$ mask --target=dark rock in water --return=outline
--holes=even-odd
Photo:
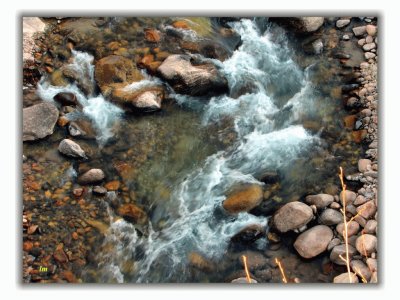
[[[298,32],[301,33],[311,33],[317,31],[324,23],[324,17],[274,17],[269,19],[272,21],[276,21],[280,24],[285,25],[294,29]]]
[[[55,125],[58,119],[59,114],[58,110],[52,103],[48,102],[45,102],[23,109],[23,141],[31,141],[43,138],[53,133]]]
[[[265,234],[265,227],[264,229],[261,225],[255,224],[246,227],[232,237],[231,240],[234,243],[246,244],[250,244],[261,238],[266,235]]]
[[[342,92],[349,92],[359,87],[359,85],[357,84],[350,84],[346,85],[343,85],[342,88]]]
[[[333,56],[336,58],[341,59],[347,59],[351,58],[351,55],[346,53],[340,52],[335,52]]]
[[[101,186],[97,186],[93,187],[93,188],[92,192],[95,194],[102,196],[106,194],[107,194],[107,189]]]
[[[279,180],[279,175],[277,171],[268,171],[263,173],[262,173],[260,177],[260,181],[261,181],[267,184],[273,184],[278,182]]]
[[[86,139],[95,139],[96,137],[96,132],[92,125],[92,124],[89,120],[83,119],[78,119],[78,120],[71,122],[68,127],[69,134],[74,137],[80,137]]]
[[[188,257],[189,263],[191,266],[196,268],[205,272],[212,272],[215,268],[213,264],[208,260],[204,257],[198,253],[194,252],[191,252]]]
[[[208,63],[194,62],[189,55],[170,55],[161,65],[158,69],[159,75],[169,83],[176,92],[193,96],[210,95],[216,95],[224,93],[228,91],[228,84],[226,79],[218,70],[214,64],[207,62]]]
[[[90,184],[102,181],[105,177],[105,176],[104,172],[100,169],[90,169],[78,178],[78,183],[83,185],[86,184]]]
[[[200,53],[205,57],[215,59],[222,61],[226,60],[229,57],[230,53],[221,45],[217,43],[211,43],[209,42],[200,46]]]
[[[95,88],[94,85],[89,78],[90,78],[90,74],[85,74],[84,76],[75,69],[67,66],[66,66],[62,68],[62,73],[65,78],[71,81],[76,83],[76,85],[81,89],[79,90],[83,91],[86,96],[89,96],[93,94]]]
[[[69,105],[73,106],[77,104],[77,100],[76,96],[72,93],[62,92],[63,93],[58,93],[58,94],[54,96],[54,100],[64,106],[69,106]]]
[[[77,158],[86,158],[86,155],[83,149],[75,142],[69,139],[65,139],[61,141],[58,148],[59,152],[67,156]]]
[[[220,25],[220,26],[229,28],[228,22],[233,22],[240,21],[241,17],[215,17],[216,22]]]

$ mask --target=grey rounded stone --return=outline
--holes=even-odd
[[[326,194],[319,194],[315,195],[310,195],[306,197],[306,202],[311,205],[315,205],[319,210],[328,206],[334,201],[334,197],[332,195]]]
[[[277,211],[273,217],[273,226],[279,231],[283,233],[292,230],[302,227],[312,220],[313,216],[313,212],[311,208],[307,205],[301,202],[296,201],[292,202],[286,204]]]
[[[334,209],[329,208],[325,210],[324,210],[321,215],[320,218],[320,222],[325,225],[332,226],[330,225],[335,225],[341,223],[343,220],[343,214],[338,211]]]
[[[329,243],[333,237],[333,233],[331,229],[327,226],[323,225],[317,225],[299,235],[295,241],[294,246],[297,251],[302,257],[306,258],[310,258],[314,257],[318,255],[326,250]]]

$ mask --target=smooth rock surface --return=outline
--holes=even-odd
[[[377,250],[377,240],[376,236],[369,234],[362,234],[364,235],[359,236],[356,241],[356,248],[359,253],[363,255],[368,257]]]
[[[73,141],[69,139],[63,139],[60,143],[58,147],[59,152],[67,156],[77,158],[86,158],[86,155],[84,151],[80,146],[80,145]]]
[[[320,218],[320,222],[325,225],[332,226],[330,225],[335,225],[341,223],[343,220],[343,215],[339,211],[334,209],[329,208],[325,210],[324,210],[321,215]]]
[[[55,125],[58,119],[59,113],[57,108],[52,103],[48,102],[43,102],[30,107],[28,107],[23,109],[23,141],[32,141],[43,138],[53,133]]]
[[[301,202],[296,201],[292,202],[286,204],[282,207],[274,214],[273,219],[273,226],[279,231],[283,233],[292,230],[302,227],[312,220],[313,216],[313,212],[311,208],[307,205]]]
[[[306,197],[306,202],[311,205],[315,205],[319,210],[328,206],[334,201],[334,197],[332,195],[326,194],[320,194],[316,195],[310,195]]]
[[[327,226],[323,225],[317,225],[299,235],[295,241],[294,246],[297,251],[302,257],[306,258],[310,258],[314,257],[318,255],[326,250],[329,243],[333,237],[333,233],[331,229]]]
[[[158,69],[158,72],[162,78],[166,80],[173,88],[176,92],[193,96],[210,95],[216,95],[224,93],[228,91],[228,84],[226,79],[212,63],[205,63],[193,64],[189,56],[187,55],[170,55],[161,65]]]
[[[249,211],[255,207],[260,204],[263,198],[263,191],[261,186],[254,184],[239,191],[229,196],[223,203],[223,208],[228,212],[234,214],[244,211]]]
[[[105,176],[104,172],[100,169],[90,169],[78,178],[78,183],[83,184],[88,184],[95,183],[101,181],[105,178]]]

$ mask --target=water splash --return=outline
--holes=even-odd
[[[54,101],[54,96],[62,92],[69,93],[73,93],[76,97],[79,103],[83,108],[83,114],[89,118],[93,122],[97,135],[96,137],[99,144],[104,145],[109,138],[113,136],[112,127],[119,119],[123,115],[123,110],[111,103],[105,100],[102,95],[94,96],[92,95],[86,96],[80,88],[75,83],[64,86],[52,86],[46,78],[42,78],[37,87],[38,96],[45,101]],[[94,73],[93,58],[90,54],[78,51],[72,50],[73,62],[66,67],[73,69],[82,78],[89,81],[93,85],[95,84],[94,77]],[[71,115],[72,118],[80,117],[75,115]]]

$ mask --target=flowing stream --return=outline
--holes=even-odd
[[[298,66],[293,59],[293,51],[284,37],[277,40],[268,26],[258,26],[256,20],[245,19],[229,24],[241,36],[241,44],[225,62],[214,60],[228,80],[230,94],[218,96],[207,99],[176,94],[172,95],[179,107],[180,113],[166,114],[162,122],[165,128],[169,125],[178,145],[174,148],[178,153],[165,152],[142,166],[137,177],[127,180],[127,186],[139,189],[152,207],[148,225],[145,230],[117,217],[107,201],[102,202],[110,217],[110,226],[97,256],[98,266],[96,282],[191,282],[191,271],[189,267],[188,255],[195,252],[215,263],[223,260],[228,251],[231,237],[247,226],[257,224],[266,227],[268,222],[268,214],[240,213],[236,215],[228,215],[221,206],[228,192],[236,187],[249,184],[265,185],[258,180],[265,171],[277,171],[284,180],[277,201],[290,195],[302,196],[306,188],[321,179],[320,173],[310,174],[313,166],[304,166],[305,161],[310,160],[326,146],[320,135],[321,131],[306,130],[303,125],[305,121],[318,119],[333,122],[327,116],[333,113],[333,108],[336,104],[321,101],[321,96],[310,79],[313,65],[304,69]],[[67,116],[72,120],[80,118],[82,114],[91,120],[96,130],[97,148],[116,147],[110,152],[118,156],[120,149],[140,148],[138,140],[129,135],[130,126],[140,126],[142,130],[158,122],[160,116],[152,115],[143,118],[126,116],[121,109],[105,100],[101,94],[83,92],[81,87],[73,84],[62,87],[52,86],[47,79],[42,79],[38,87],[38,93],[42,99],[49,101],[59,92],[73,92],[83,109],[81,113],[73,112]],[[91,85],[95,86],[93,57],[85,52],[73,51],[72,63],[68,66],[73,69]],[[223,127],[229,124],[234,139],[222,147],[210,146],[206,131],[217,126]],[[160,80],[145,74],[147,78],[126,88],[133,89],[145,86],[163,84]],[[161,182],[172,188],[161,201],[158,193]],[[256,248],[265,251],[268,241],[264,238],[257,241]],[[111,156],[101,154],[101,162],[113,163]],[[164,166],[163,154],[175,158]],[[122,141],[110,146],[108,142],[112,136]],[[120,123],[125,129],[123,134],[113,127]],[[216,281],[223,281],[226,274],[215,274]],[[149,130],[147,136],[161,132],[158,126],[154,131]],[[118,197],[114,192],[108,192],[108,199]],[[167,134],[157,138],[163,141],[172,136]],[[131,266],[132,272],[125,272],[127,264]],[[191,158],[195,163],[186,165]]]
[[[292,60],[288,49],[281,45],[274,44],[270,39],[268,33],[260,33],[255,24],[250,19],[233,24],[233,28],[241,35],[243,43],[230,59],[220,65],[228,79],[231,91],[239,90],[251,84],[253,90],[235,99],[227,95],[212,98],[207,102],[201,99],[180,95],[176,95],[178,103],[198,111],[202,116],[202,125],[206,126],[227,117],[232,118],[238,139],[227,149],[216,153],[208,157],[201,166],[182,178],[171,195],[168,215],[172,216],[161,231],[150,230],[149,236],[139,238],[130,224],[120,220],[112,224],[110,234],[107,238],[116,242],[115,252],[104,256],[106,277],[111,275],[119,282],[125,280],[118,266],[125,260],[140,256],[135,263],[136,273],[133,280],[139,282],[151,282],[186,281],[187,254],[194,251],[216,261],[224,255],[231,237],[247,225],[258,224],[266,226],[267,219],[264,215],[259,217],[246,213],[241,213],[236,216],[230,216],[222,211],[221,206],[227,191],[235,185],[248,183],[263,184],[254,177],[267,169],[276,170],[288,165],[318,142],[318,137],[310,135],[301,125],[294,125],[299,114],[312,106],[313,95],[307,80],[307,76]],[[121,239],[126,239],[128,234],[129,242],[120,248]],[[290,93],[290,97],[283,102],[281,96]],[[141,255],[135,255],[139,248]]]

